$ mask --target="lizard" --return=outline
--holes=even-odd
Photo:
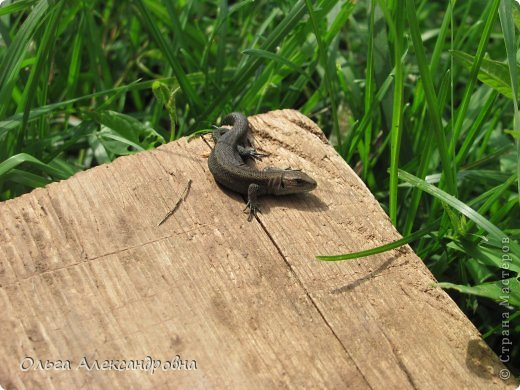
[[[247,203],[244,212],[249,209],[248,221],[252,220],[260,210],[257,198],[263,195],[282,195],[309,192],[317,187],[317,182],[307,174],[299,170],[268,167],[263,170],[258,170],[249,166],[245,162],[246,158],[260,159],[268,155],[258,153],[253,146],[246,146],[249,129],[249,123],[245,115],[237,112],[233,112],[222,119],[221,125],[231,125],[231,129],[220,127],[216,128],[212,133],[215,145],[208,159],[208,167],[217,182],[228,189],[241,194],[247,196]]]

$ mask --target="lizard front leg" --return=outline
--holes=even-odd
[[[269,154],[259,153],[254,146],[245,146],[241,144],[237,144],[237,149],[238,153],[242,159],[251,158],[256,160],[260,160],[264,157],[270,156]],[[222,136],[232,129],[227,128],[218,127],[214,129],[212,134],[214,142],[217,143]]]

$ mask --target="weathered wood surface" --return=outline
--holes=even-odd
[[[185,139],[78,174],[72,178],[0,204],[0,385],[4,388],[169,388],[412,388],[514,388],[514,383],[500,380],[497,372],[504,367],[481,339],[477,331],[445,292],[431,286],[435,280],[419,258],[408,247],[356,261],[326,264],[313,259],[315,254],[333,254],[370,248],[400,237],[365,185],[326,142],[318,126],[296,111],[282,110],[250,118],[259,149],[272,153],[265,164],[303,169],[319,181],[316,192],[300,196],[261,199],[262,215],[248,224],[242,197],[217,187],[206,165],[210,142],[199,139],[187,144]],[[90,362],[154,359],[170,360],[178,354],[184,360],[197,360],[197,370],[162,371],[96,370],[76,369],[83,356]],[[51,362],[70,360],[71,370],[20,370],[24,357]],[[191,178],[192,184],[186,199],[164,224],[156,226],[177,201]]]

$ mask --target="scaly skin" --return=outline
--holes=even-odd
[[[245,164],[244,158],[252,158],[259,159],[265,156],[256,152],[254,148],[245,146],[249,129],[249,122],[243,114],[234,112],[228,115],[222,120],[222,125],[232,125],[232,129],[218,128],[212,133],[216,144],[208,159],[208,166],[216,181],[225,187],[231,190],[247,196],[248,200],[245,211],[249,208],[248,220],[251,221],[259,210],[257,197],[268,194],[279,195],[302,193],[311,191],[317,187],[316,181],[302,171],[296,170],[273,168],[267,168],[261,171],[251,168]]]

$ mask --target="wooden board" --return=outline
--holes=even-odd
[[[505,382],[498,378],[502,365],[455,303],[441,290],[432,286],[435,279],[409,247],[354,261],[335,263],[316,262],[316,254],[335,254],[369,248],[400,238],[370,191],[326,141],[317,125],[296,111],[284,110],[250,117],[258,148],[273,155],[257,165],[301,168],[319,181],[317,190],[307,195],[261,199],[262,215],[248,224],[242,197],[217,186],[207,168],[209,137],[188,142],[184,139],[98,167],[0,205],[0,385],[4,388],[168,388],[427,388],[514,388],[514,381]],[[186,198],[163,224],[157,225],[184,194]],[[192,188],[183,194],[189,180]]]

